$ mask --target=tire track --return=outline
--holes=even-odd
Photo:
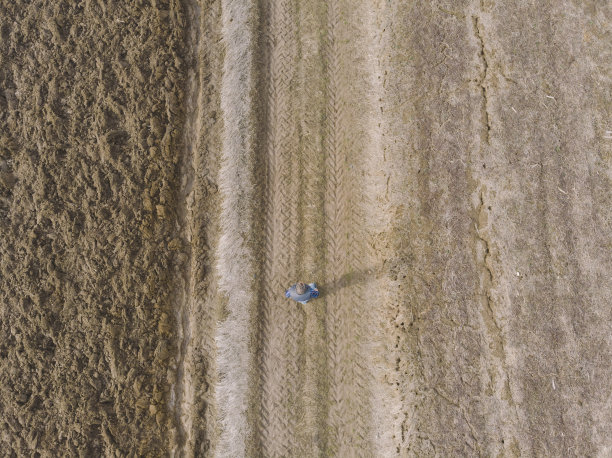
[[[295,27],[293,23],[295,4],[289,0],[276,0],[262,3],[262,16],[266,33],[264,40],[264,75],[266,79],[265,132],[264,149],[266,168],[264,192],[265,196],[263,289],[260,302],[261,332],[260,376],[261,398],[258,415],[258,425],[261,453],[266,456],[285,456],[294,454],[297,449],[295,406],[297,402],[298,369],[297,364],[298,349],[299,309],[284,298],[283,291],[295,277],[295,260],[297,252],[296,233],[297,181],[293,177],[292,169],[295,165],[296,131],[295,121],[292,116],[290,91],[297,56]]]
[[[337,128],[341,114],[340,101],[338,97],[338,67],[335,35],[335,24],[337,20],[337,6],[335,1],[331,1],[329,7],[328,41],[326,47],[329,84],[327,114],[328,123],[325,137],[326,159],[326,199],[325,203],[327,252],[327,272],[326,279],[333,284],[339,281],[344,268],[344,259],[342,252],[344,238],[339,233],[344,215],[342,213],[343,207],[339,197],[339,184],[342,180],[341,154],[338,137],[340,133]],[[347,409],[347,400],[341,388],[346,382],[345,366],[343,362],[344,356],[339,345],[342,319],[341,306],[338,293],[332,292],[326,296],[327,316],[328,356],[330,383],[329,395],[331,403],[329,411],[329,421],[331,428],[330,447],[332,454],[338,455],[340,450],[340,439],[342,435],[343,414]]]
[[[325,189],[324,171],[325,163],[322,141],[325,111],[325,84],[320,75],[324,75],[324,63],[322,57],[322,41],[320,37],[321,30],[325,30],[326,20],[325,11],[317,2],[300,3],[298,14],[299,55],[297,88],[299,101],[298,113],[301,167],[300,196],[301,200],[300,211],[303,246],[300,251],[301,263],[298,267],[302,278],[309,278],[319,282],[323,280],[325,262],[323,256],[325,249],[324,237],[325,217],[324,213]],[[302,369],[300,381],[298,437],[300,448],[298,456],[323,456],[327,447],[327,368],[324,301],[318,300],[309,303],[305,309],[305,320],[302,332],[300,362]]]
[[[364,302],[359,282],[350,282],[351,278],[360,267],[359,260],[363,253],[355,238],[360,216],[357,212],[359,195],[347,170],[354,160],[349,161],[355,145],[351,144],[353,122],[349,122],[351,117],[347,116],[349,95],[345,92],[349,86],[344,73],[346,67],[348,46],[341,41],[343,14],[338,1],[329,1],[328,8],[327,40],[325,51],[328,85],[327,122],[325,136],[327,190],[325,207],[327,240],[327,281],[336,286],[327,296],[327,328],[330,387],[329,392],[330,400],[329,417],[330,439],[329,448],[332,455],[367,454],[369,448],[367,371],[361,360],[361,334]]]

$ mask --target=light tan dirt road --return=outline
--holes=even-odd
[[[26,2],[0,6],[0,442],[9,456],[441,456],[609,456],[612,452],[612,365],[612,106],[611,5],[601,1],[460,0],[456,1],[138,0],[125,7],[104,2]],[[298,280],[318,283],[321,295],[304,306],[284,298],[284,290]]]

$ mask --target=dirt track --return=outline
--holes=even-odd
[[[292,456],[604,456],[611,454],[612,242],[611,6],[605,2],[490,0],[435,2],[240,0],[140,1],[128,7],[102,2],[39,2],[0,6],[0,441],[9,455]],[[317,282],[322,296],[305,306],[287,300],[282,292],[297,279]]]

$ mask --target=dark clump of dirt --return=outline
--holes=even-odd
[[[23,456],[161,455],[169,448],[175,419],[168,409],[175,353],[172,272],[185,257],[167,244],[174,238],[182,112],[184,13],[178,0],[118,2],[17,1],[0,4],[0,305],[0,444],[4,454]]]

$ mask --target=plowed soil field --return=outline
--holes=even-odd
[[[296,456],[608,456],[612,454],[612,54],[612,5],[606,1],[544,0],[397,1],[371,0],[135,0],[131,2],[19,0],[0,2],[0,443],[5,456]],[[284,290],[299,280],[317,283],[321,295],[304,305],[285,298]]]

